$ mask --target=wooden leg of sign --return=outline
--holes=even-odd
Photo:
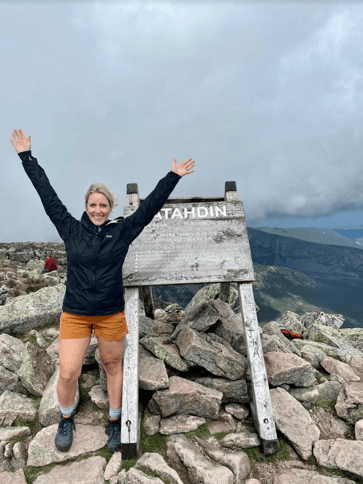
[[[122,411],[121,430],[121,447],[122,459],[131,459],[137,457],[139,451],[140,437],[139,403],[138,384],[138,363],[139,341],[139,287],[129,287],[125,289],[125,316],[129,332],[125,337],[125,341],[123,383]]]
[[[251,408],[253,419],[263,445],[263,450],[265,455],[275,455],[279,450],[279,446],[276,433],[275,422],[271,401],[268,382],[259,330],[252,285],[251,283],[238,283],[242,317],[248,357],[251,375],[252,388],[252,395]]]
[[[154,319],[154,308],[152,294],[152,290],[151,286],[140,286],[145,313],[146,316],[152,319]]]
[[[230,283],[226,282],[228,283],[220,283],[220,300],[225,302],[229,303],[230,297]]]

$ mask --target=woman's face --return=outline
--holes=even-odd
[[[87,211],[91,221],[94,225],[99,226],[103,224],[108,218],[109,213],[111,212],[111,208],[107,199],[103,194],[99,193],[94,193],[89,196],[87,206]]]

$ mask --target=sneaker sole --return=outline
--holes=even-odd
[[[58,451],[63,452],[68,452],[70,449],[72,445],[72,443],[68,446],[64,446],[62,447],[60,446],[56,443],[55,445]]]
[[[109,447],[108,445],[108,451],[111,453],[117,452],[116,451],[121,449],[121,445],[122,444],[118,445],[115,447]]]

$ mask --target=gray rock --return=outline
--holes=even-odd
[[[310,364],[296,355],[287,353],[271,352],[264,355],[266,370],[268,379],[272,386],[277,386],[284,384],[292,384],[299,387],[310,387],[316,380]]]
[[[320,397],[329,402],[337,403],[336,402],[339,394],[343,386],[342,384],[336,381],[327,381],[317,386],[318,391]]]
[[[186,314],[194,307],[199,305],[202,303],[206,303],[215,299],[220,298],[220,283],[211,284],[207,285],[200,289],[185,308],[184,310]],[[239,297],[238,292],[231,284],[230,287],[230,298],[229,303],[231,307],[234,307],[236,301]]]
[[[319,439],[320,433],[318,428],[311,418],[308,411],[292,396],[287,392],[280,388],[270,390],[272,406],[276,422],[276,427],[292,444],[297,453],[306,461],[312,454],[312,445]]]
[[[301,351],[301,357],[310,363],[315,369],[320,370],[322,369],[321,362],[321,361],[327,357],[326,353],[320,349],[312,345],[305,345]]]
[[[166,450],[167,456],[178,473],[186,472],[190,481],[194,483],[207,484],[215,484],[216,482],[226,484],[233,484],[234,480],[233,473],[227,467],[214,464],[204,456],[195,443],[192,442],[183,435],[172,435],[166,443]]]
[[[309,386],[311,387],[301,388],[294,388],[290,389],[289,393],[301,403],[305,408],[309,409],[313,408],[315,402],[318,398],[319,396],[319,392],[316,386]]]
[[[92,334],[89,347],[87,349],[84,359],[83,364],[86,365],[91,365],[95,363],[96,363],[95,353],[98,348],[98,342],[97,337],[93,336]]]
[[[350,366],[345,363],[341,362],[329,357],[327,357],[321,361],[322,367],[329,373],[333,375],[338,375],[342,377],[345,382],[349,382],[360,381],[360,379],[355,373]]]
[[[317,324],[313,324],[309,327],[308,336],[309,340],[326,344],[336,348],[340,348],[340,343],[342,339],[341,336],[340,331],[331,327],[323,325]]]
[[[22,354],[22,363],[17,373],[18,376],[22,382],[25,389],[35,396],[42,396],[48,381],[54,372],[55,370],[55,366],[52,360],[45,350],[36,347],[28,341],[25,346],[25,349]]]
[[[342,352],[341,348],[334,347],[328,344],[324,343],[322,343],[310,340],[303,340],[295,339],[290,342],[301,351],[305,349],[308,345],[308,347],[312,346],[317,348],[321,350],[328,356],[339,356]]]
[[[7,334],[0,334],[0,365],[12,372],[15,373],[18,371],[22,363],[22,355],[25,349],[25,344],[20,340]]]
[[[131,467],[124,477],[120,481],[120,475],[117,482],[117,483],[126,484],[164,484],[164,482],[160,479],[156,477],[150,477],[134,467]]]
[[[159,415],[154,415],[149,412],[148,408],[145,409],[144,418],[142,424],[147,435],[150,436],[154,435],[159,432],[161,416]]]
[[[214,421],[208,425],[208,430],[211,436],[222,432],[234,432],[237,428],[236,422],[233,418],[233,416],[228,414],[229,418],[228,420],[222,417],[221,416],[222,412],[221,411],[219,415],[217,421]]]
[[[58,451],[55,446],[55,436],[58,429],[58,423],[45,428],[38,432],[29,445],[28,452],[28,460],[27,465],[40,467],[55,462],[62,462],[71,458],[83,455],[87,455],[87,453],[96,451],[102,448],[106,445],[108,438],[103,427],[77,424],[76,430],[73,434],[73,441],[71,449],[66,453]]]
[[[347,421],[349,424],[354,425],[359,420],[363,418],[363,382],[354,382],[352,383],[347,383],[341,390],[338,396],[337,402],[335,406],[336,411],[339,417]]]
[[[161,321],[157,319],[152,319],[143,315],[139,315],[139,339],[150,336],[158,336],[162,334],[165,335],[171,335],[174,331],[174,325],[170,323]]]
[[[137,469],[141,469],[144,468],[153,473],[158,475],[164,482],[166,481],[170,484],[184,484],[181,480],[176,471],[169,466],[161,455],[157,453],[151,453],[147,452],[142,455],[138,460],[134,467]]]
[[[146,390],[150,390],[154,391],[162,389],[168,388],[169,384],[169,380],[166,369],[164,361],[153,357],[141,357],[141,359],[139,354],[139,388]]]
[[[160,426],[159,433],[163,435],[169,435],[177,433],[184,433],[196,430],[199,426],[204,424],[207,420],[205,418],[188,415],[180,414],[164,419],[160,419]]]
[[[363,440],[363,419],[362,419],[357,422],[356,422],[354,431],[355,435],[355,439],[358,440]]]
[[[31,435],[31,433],[30,428],[26,426],[24,427],[15,427],[10,426],[6,427],[0,427],[0,442],[5,441],[10,441],[13,437],[22,436],[27,436]]]
[[[275,321],[271,321],[263,326],[263,334],[272,336],[274,335],[278,337],[280,339],[282,347],[285,348],[285,352],[288,352],[286,348],[289,348],[290,352],[300,357],[300,350],[293,345],[291,341],[290,341],[283,335],[279,326]]]
[[[247,358],[247,350],[243,326],[241,313],[236,314],[232,313],[235,315],[227,318],[220,317],[213,329],[214,334],[215,334],[231,345],[234,350]],[[212,302],[216,303],[218,300]]]
[[[281,325],[290,331],[296,332],[300,334],[304,337],[306,338],[307,336],[307,330],[301,320],[302,316],[299,316],[298,314],[291,311],[285,311],[282,317],[280,317],[277,321],[277,323]]]
[[[242,452],[234,453],[226,451],[218,447],[214,444],[210,442],[205,441],[195,436],[194,439],[200,446],[207,455],[216,462],[221,465],[225,466],[231,470],[237,483],[243,482],[243,481],[248,475],[251,471],[251,467],[249,459],[246,453]]]
[[[11,459],[11,463],[12,467],[16,470],[20,469],[26,465],[26,447],[24,443],[20,442],[16,442],[12,450],[13,454],[13,458]]]
[[[22,390],[23,386],[22,383],[16,374],[8,370],[2,366],[0,366],[0,395],[7,389],[13,392],[18,393]]]
[[[332,469],[338,469],[342,471],[347,471],[354,476],[363,479],[363,462],[362,458],[363,452],[363,441],[354,441],[342,439],[338,439],[336,440],[321,440],[315,443],[314,450],[314,455],[319,465]]]
[[[259,446],[261,443],[258,434],[245,429],[242,431],[238,432],[227,435],[220,440],[219,441],[220,445],[227,448],[238,450],[251,448]]]
[[[192,365],[188,364],[180,355],[178,347],[174,343],[173,341],[170,341],[171,344],[163,344],[164,341],[170,342],[164,338],[158,337],[145,337],[139,341],[143,346],[158,358],[165,361],[169,365],[174,368],[180,371],[187,371]]]
[[[361,352],[363,352],[363,328],[344,328],[339,330],[343,341],[343,343],[360,351]]]
[[[247,367],[247,359],[238,353],[226,342],[223,339],[212,333],[199,333],[190,328],[186,328],[177,336],[176,343],[180,351],[180,355],[189,363],[193,363],[206,369],[211,373],[215,375],[227,378],[231,380],[238,380],[245,374]]]
[[[349,427],[345,422],[340,419],[338,419],[328,411],[327,411],[322,408],[318,407],[314,407],[310,415],[312,419],[318,427],[320,431],[320,440],[332,439],[336,439],[340,438],[345,439],[348,435],[349,431]]]
[[[0,332],[8,334],[13,333],[23,334],[32,329],[44,326],[55,321],[59,322],[66,288],[64,284],[59,284],[53,287],[45,287],[31,294],[17,297],[3,307],[0,312]]]
[[[121,452],[114,452],[111,458],[107,464],[104,474],[104,479],[107,481],[114,477],[118,475],[122,460]]]
[[[275,334],[271,335],[267,334],[263,334],[261,342],[262,342],[263,354],[270,352],[281,352],[295,354],[297,352],[292,350],[291,345],[288,345],[289,341],[285,338],[286,342],[279,336]]]
[[[21,469],[19,469],[15,472],[6,472],[8,471],[2,472],[0,470],[0,480],[1,484],[27,484],[25,477],[24,471]]]
[[[104,484],[104,470],[107,462],[105,458],[100,456],[93,456],[79,462],[72,462],[64,466],[55,466],[49,473],[38,476],[34,482],[34,484],[47,484],[51,483],[56,484],[75,484],[73,483],[82,484]]]
[[[301,321],[305,327],[309,330],[311,326],[318,325],[326,326],[338,330],[343,324],[345,319],[342,315],[338,314],[329,314],[322,312],[307,312],[301,317]]]
[[[107,375],[100,358],[99,348],[98,346],[95,352],[95,357],[97,364],[98,362],[100,377],[100,381],[99,381],[102,391],[106,393],[107,391]]]
[[[18,417],[26,421],[31,421],[35,419],[37,414],[37,410],[32,399],[22,395],[6,390],[0,397],[0,426],[10,426],[15,421],[16,417]]]
[[[195,306],[188,311],[184,320],[177,325],[171,337],[172,339],[176,339],[176,338],[183,329],[189,328],[193,329],[197,331],[204,332],[212,326],[219,320],[220,316],[219,312],[210,304],[204,302]]]
[[[107,409],[109,406],[109,402],[108,393],[104,391],[103,390],[100,385],[97,385],[93,386],[89,393],[89,395],[92,401],[98,408],[103,409]]]
[[[175,414],[182,414],[199,416],[207,418],[217,418],[222,399],[222,393],[186,379],[175,376],[169,378],[169,388],[165,390],[160,390],[154,393],[149,403],[148,407],[151,413],[161,413],[162,417],[165,418]],[[156,409],[153,405],[153,402],[156,403]]]
[[[212,389],[217,390],[223,394],[222,403],[234,402],[237,403],[248,403],[250,400],[248,393],[246,380],[243,378],[234,381],[228,380],[224,378],[204,377],[191,377],[190,380]]]
[[[230,403],[226,405],[225,406],[225,410],[239,420],[243,420],[246,419],[249,414],[249,410],[246,405],[239,404],[235,403]]]

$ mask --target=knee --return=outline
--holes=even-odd
[[[121,359],[114,359],[116,360],[104,361],[101,360],[106,373],[113,375],[113,374],[117,374],[122,368]]]
[[[74,382],[77,381],[80,375],[80,372],[72,371],[64,369],[62,370],[60,370],[59,380],[63,381],[62,382],[62,383],[69,384]]]

